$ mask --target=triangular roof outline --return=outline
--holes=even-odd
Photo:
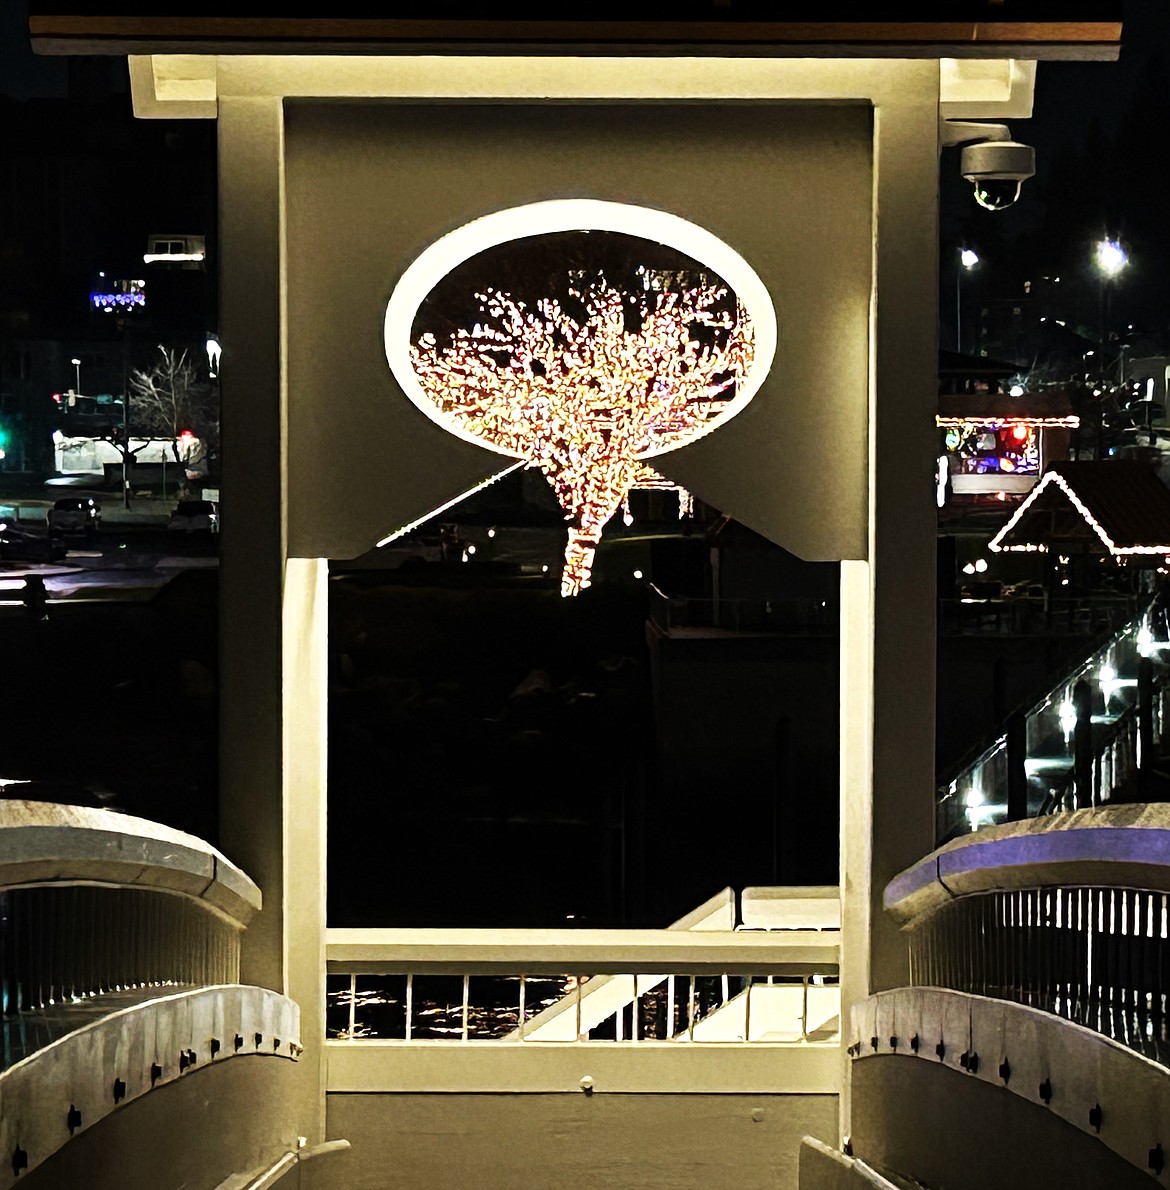
[[[1043,551],[1058,543],[1075,541],[1073,534],[1053,539],[1053,521],[1062,504],[1075,510],[1090,532],[1077,535],[1083,538],[1096,538],[1108,553],[1116,557],[1139,555],[1170,555],[1170,491],[1148,463],[1133,461],[1083,461],[1054,463],[988,545],[992,551]],[[1049,514],[1047,533],[1040,531],[1041,515]]]

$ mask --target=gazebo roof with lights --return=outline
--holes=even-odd
[[[1140,462],[1084,461],[1053,464],[988,547],[996,551],[1067,551],[1105,553],[1117,558],[1158,558],[1170,555],[1170,491],[1148,464]]]

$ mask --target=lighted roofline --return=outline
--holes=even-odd
[[[623,233],[674,248],[712,268],[728,284],[747,312],[754,336],[753,357],[745,379],[720,415],[682,440],[638,453],[640,460],[658,456],[703,438],[745,408],[765,380],[775,356],[777,334],[775,310],[765,284],[740,254],[708,230],[668,212],[641,206],[596,199],[555,199],[499,210],[467,223],[432,243],[406,268],[391,294],[384,320],[384,343],[387,360],[397,383],[415,406],[438,426],[469,443],[515,459],[516,454],[473,434],[443,415],[419,382],[411,360],[411,335],[416,312],[437,284],[458,265],[492,247],[561,231],[596,230]]]
[[[1007,416],[989,417],[973,416],[965,417],[936,415],[936,425],[941,428],[952,427],[961,427],[965,425],[989,426],[997,428],[1014,425],[1021,425],[1045,428],[1080,428],[1080,419],[1075,414],[1064,417],[1045,417]]]
[[[1170,555],[1170,545],[1120,547],[1115,544],[1062,476],[1057,471],[1048,471],[1008,521],[987,545],[991,551],[1018,552],[1024,551],[1045,552],[1048,547],[1042,543],[1026,543],[1018,545],[1002,545],[1003,539],[1019,522],[1023,515],[1051,481],[1056,483],[1064,492],[1086,523],[1095,533],[1113,556]]]

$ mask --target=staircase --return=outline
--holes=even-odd
[[[752,977],[748,975],[724,973],[716,975],[678,976],[662,974],[594,976],[540,1011],[522,1028],[524,1041],[651,1040],[708,1042],[831,1041],[839,1035],[840,993],[836,980],[814,975]],[[840,930],[840,890],[834,886],[771,886],[745,888],[738,898],[732,889],[726,888],[668,927],[671,931],[744,930],[778,932]],[[508,1040],[521,1040],[519,1029]]]
[[[940,844],[990,824],[1117,802],[1165,800],[1170,797],[1170,625],[1164,596],[1158,595],[1133,618],[1073,666],[1033,705],[1017,708],[980,747],[940,780],[936,808],[936,839]]]

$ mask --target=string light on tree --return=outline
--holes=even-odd
[[[758,387],[775,347],[774,313],[761,283],[742,259],[708,233],[662,212],[582,200],[538,204],[486,217],[433,245],[430,254],[456,258],[426,289],[419,278],[433,278],[437,262],[424,253],[399,283],[387,311],[387,355],[399,383],[424,412],[453,433],[541,469],[552,487],[569,523],[561,592],[572,596],[589,586],[593,560],[605,524],[622,507],[631,488],[655,474],[642,461],[699,437],[742,407]],[[409,317],[409,338],[402,340],[403,313]],[[646,225],[656,233],[651,241],[639,234]]]

